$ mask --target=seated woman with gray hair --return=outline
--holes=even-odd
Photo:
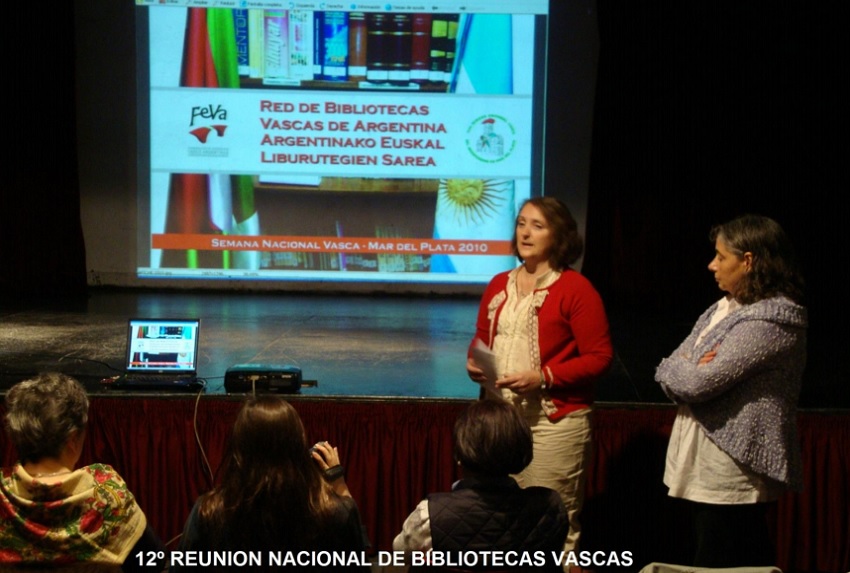
[[[436,551],[464,569],[560,570],[560,566],[553,556],[562,550],[568,530],[567,512],[559,494],[551,489],[537,486],[521,489],[510,475],[519,473],[531,462],[533,454],[531,430],[517,409],[504,401],[482,400],[474,403],[457,418],[453,431],[454,458],[462,469],[463,478],[454,484],[451,492],[431,494],[420,503],[404,523],[402,531],[392,543],[395,551]],[[501,566],[493,563],[493,553],[506,560]]]
[[[139,559],[130,558],[133,551],[165,549],[156,537],[146,526],[146,518],[123,480],[108,464],[93,464],[74,470],[82,454],[88,417],[88,399],[82,386],[75,379],[60,373],[45,373],[15,385],[6,395],[5,429],[20,458],[13,467],[0,469],[0,567],[9,565],[40,566],[99,566],[125,570],[140,568]]]

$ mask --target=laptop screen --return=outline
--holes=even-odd
[[[167,372],[193,374],[197,369],[197,359],[199,340],[200,319],[136,319],[129,319],[126,368],[127,372]]]

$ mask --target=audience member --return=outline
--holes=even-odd
[[[363,551],[368,546],[357,507],[345,483],[337,449],[326,442],[319,442],[310,449],[301,419],[290,404],[277,396],[250,398],[237,415],[228,450],[221,467],[218,486],[198,499],[186,523],[179,549],[185,551],[259,551],[263,556],[261,567],[254,569],[281,570],[267,559],[269,551],[296,554],[300,552],[331,552],[350,557]],[[329,571],[328,567],[306,565],[286,566],[286,570],[307,571]],[[332,567],[334,571],[362,570],[358,562],[348,567]],[[172,564],[172,571],[183,569]]]
[[[165,548],[147,526],[146,517],[120,475],[109,465],[93,464],[74,470],[82,452],[88,417],[88,399],[82,386],[71,377],[56,373],[46,373],[15,385],[6,395],[6,431],[17,451],[19,460],[15,465],[0,472],[0,565],[81,567],[97,566],[103,569],[141,570],[141,559],[134,558],[139,552],[160,551]]]
[[[454,457],[462,469],[463,479],[455,483],[451,492],[431,494],[417,506],[404,523],[402,531],[394,540],[393,549],[397,551],[436,551],[457,556],[478,552],[482,557],[475,566],[465,559],[466,569],[495,569],[485,564],[482,552],[515,553],[516,559],[539,558],[528,567],[507,567],[513,570],[561,570],[551,552],[560,553],[569,528],[566,509],[558,493],[549,488],[534,486],[522,489],[510,475],[521,471],[532,461],[533,451],[531,429],[517,408],[505,401],[483,400],[474,403],[458,417],[453,430]],[[545,556],[545,563],[540,562],[540,556]]]

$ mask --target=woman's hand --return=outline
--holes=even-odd
[[[343,496],[352,497],[346,483],[342,471],[334,477],[329,477],[328,471],[333,469],[341,466],[338,449],[332,446],[326,441],[317,442],[311,450],[311,456],[323,472],[325,478],[331,487],[338,495]]]
[[[525,394],[541,387],[542,383],[540,372],[536,370],[529,370],[503,376],[495,382],[496,388],[507,388],[518,394]]]
[[[473,358],[469,357],[466,366],[469,378],[474,381],[478,383],[482,383],[486,381],[486,377],[482,369],[477,366]]]
[[[333,467],[340,465],[340,460],[337,447],[332,447],[326,440],[315,444],[311,451],[311,456],[323,471]]]

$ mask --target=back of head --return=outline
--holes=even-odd
[[[58,458],[73,432],[82,430],[86,427],[88,416],[88,399],[84,389],[78,381],[66,375],[58,373],[43,373],[32,379],[21,382],[10,389],[6,396],[6,431],[15,447],[22,463],[34,462],[46,458]]]
[[[275,396],[261,396],[248,400],[238,414],[234,425],[231,442],[231,451],[239,466],[263,467],[285,465],[302,465],[308,460],[306,434],[301,419],[293,407],[287,402]]]
[[[293,503],[308,499],[310,491],[321,478],[315,465],[310,459],[304,427],[298,414],[289,403],[275,396],[262,396],[249,399],[240,411],[235,422],[228,452],[221,469],[221,488],[230,504],[251,505],[286,493],[287,498],[297,498]]]
[[[532,461],[533,449],[531,430],[516,408],[506,402],[495,400],[481,400],[474,403],[457,418],[453,432],[454,454],[464,469],[483,476],[497,477],[520,472]]]
[[[758,215],[745,215],[712,228],[710,235],[712,241],[719,240],[736,256],[743,257],[745,253],[752,253],[751,270],[743,277],[735,295],[740,302],[748,304],[767,298],[784,295],[798,303],[802,303],[804,283],[791,241],[778,223],[770,218]]]
[[[219,472],[219,485],[201,500],[199,514],[208,534],[214,537],[225,534],[234,547],[242,549],[284,547],[287,542],[306,544],[318,529],[328,510],[328,494],[319,469],[310,458],[304,427],[298,414],[290,404],[275,396],[263,396],[248,400],[237,416],[228,450]]]

